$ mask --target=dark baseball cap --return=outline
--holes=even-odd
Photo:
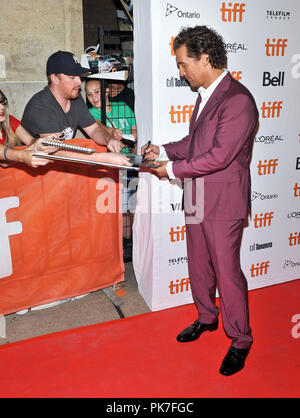
[[[73,53],[59,50],[51,55],[48,59],[46,69],[47,76],[54,74],[59,74],[61,73],[72,76],[81,76],[84,74],[91,72],[89,68],[85,68],[81,66],[77,58]]]

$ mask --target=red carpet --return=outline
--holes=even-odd
[[[244,370],[231,377],[221,376],[218,371],[222,360],[230,344],[230,340],[225,336],[221,324],[216,332],[203,334],[199,340],[191,343],[183,344],[178,343],[175,338],[178,332],[195,320],[196,314],[194,306],[189,305],[100,324],[40,337],[0,347],[0,397],[53,397],[148,398],[153,397],[174,398],[231,397],[279,397],[284,398],[299,397],[300,357],[300,333],[300,327],[292,321],[293,316],[300,313],[299,297],[300,291],[300,280],[251,291],[249,295],[250,301],[251,323],[254,339],[254,343]]]

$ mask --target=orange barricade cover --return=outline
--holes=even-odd
[[[119,170],[103,167],[74,163],[50,162],[47,166],[35,169],[19,164],[4,168],[0,168],[0,314],[3,315],[27,308],[78,295],[106,287],[124,280],[124,268],[122,248],[121,186],[119,182]],[[104,153],[107,149],[85,139],[76,139],[68,142],[93,148]]]

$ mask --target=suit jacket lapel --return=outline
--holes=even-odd
[[[198,95],[193,112],[190,122],[190,125],[189,130],[191,131],[192,128],[195,123],[195,122],[197,118],[199,108],[201,101],[201,96],[199,93]]]

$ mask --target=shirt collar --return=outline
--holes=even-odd
[[[222,74],[212,83],[205,89],[205,88],[201,86],[198,90],[198,93],[201,95],[202,99],[202,100],[211,96],[211,95],[218,85],[227,74],[229,72],[226,70],[224,70]]]

